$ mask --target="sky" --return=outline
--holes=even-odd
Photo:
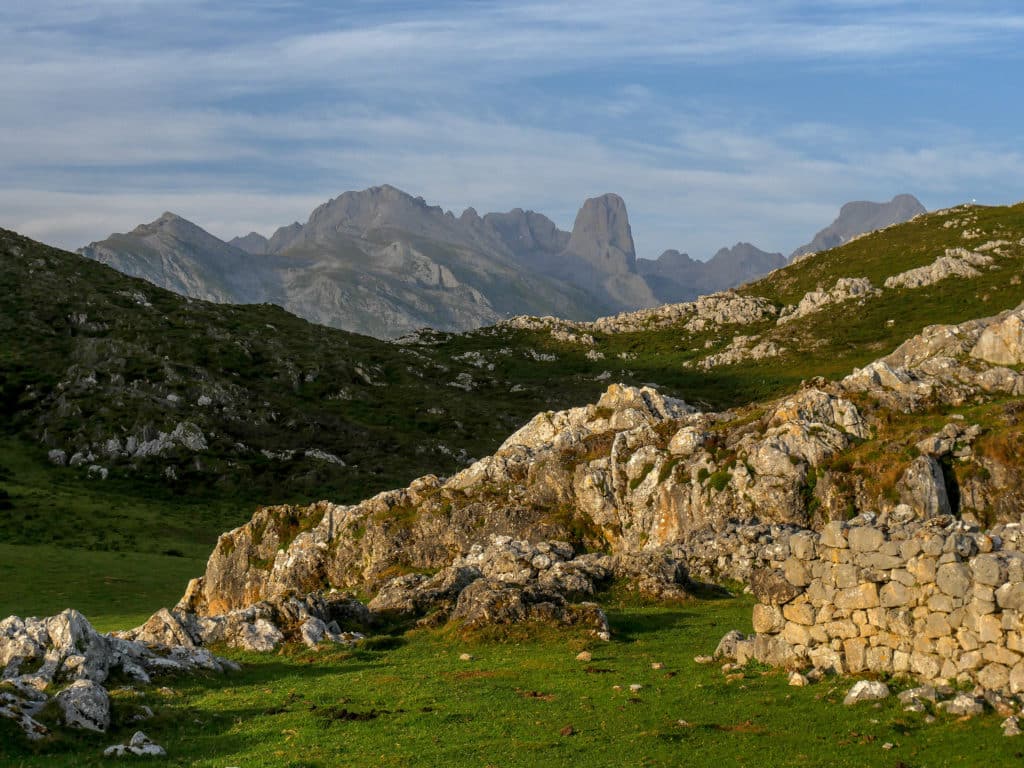
[[[749,0],[474,2],[115,0],[37,0],[0,4],[0,225],[55,245],[73,249],[173,211],[225,239],[306,219],[313,207],[347,190],[389,183],[457,214],[470,205],[481,213],[518,207],[543,212],[567,230],[584,198],[615,191],[626,200],[639,257],[653,258],[669,247],[702,259],[741,240],[787,254],[829,223],[847,200],[884,200],[909,191],[931,210],[974,199],[983,204],[1006,204],[1023,199],[1024,7],[1020,2],[892,2],[884,0],[757,1]]]

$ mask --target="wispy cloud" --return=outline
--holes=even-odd
[[[826,223],[843,200],[911,191],[935,206],[967,197],[1011,198],[1024,165],[1014,134],[991,131],[991,122],[975,114],[902,114],[899,98],[935,69],[955,63],[1020,62],[1024,15],[1014,3],[959,4],[941,0],[922,5],[882,0],[747,2],[581,2],[327,3],[308,8],[305,3],[126,0],[39,0],[0,7],[0,94],[5,116],[0,138],[0,223],[56,243],[73,247],[173,209],[222,236],[274,229],[342,190],[390,182],[452,209],[535,207],[568,227],[582,197],[614,189],[626,197],[643,256],[674,246],[702,257],[740,238],[788,251]],[[822,105],[813,89],[823,83],[860,100],[856,115]],[[873,88],[893,88],[877,105],[857,85],[870,72]],[[773,72],[769,89],[748,84]]]

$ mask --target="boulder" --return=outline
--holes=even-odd
[[[90,680],[77,680],[56,695],[55,699],[61,710],[64,723],[69,727],[100,732],[105,732],[110,725],[110,702],[107,690],[97,683]]]
[[[941,467],[932,456],[917,456],[896,484],[901,502],[913,508],[920,517],[927,518],[951,514],[951,508]]]
[[[113,745],[105,749],[103,753],[105,757],[137,756],[160,757],[166,756],[165,749],[151,740],[145,733],[137,730],[126,744]]]
[[[844,698],[843,705],[850,706],[865,701],[874,701],[883,699],[889,697],[890,691],[887,685],[881,681],[861,680],[856,683],[848,692]]]

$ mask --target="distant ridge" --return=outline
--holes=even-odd
[[[790,261],[807,254],[830,249],[849,241],[852,237],[874,231],[893,224],[905,222],[920,214],[926,213],[926,208],[911,194],[898,194],[888,203],[879,203],[864,201],[849,202],[842,206],[838,217],[827,227],[819,231],[811,242],[796,249],[790,256]]]

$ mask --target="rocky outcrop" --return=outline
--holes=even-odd
[[[128,678],[136,684],[149,685],[152,677],[171,672],[184,673],[199,670],[221,672],[238,668],[233,662],[219,658],[191,643],[178,643],[176,637],[167,636],[168,642],[146,642],[147,638],[131,639],[98,633],[78,611],[67,610],[58,615],[42,619],[11,616],[0,622],[0,716],[15,720],[29,739],[40,739],[50,730],[36,719],[51,700],[55,700],[61,715],[61,721],[66,727],[105,732],[111,721],[109,696],[103,684],[113,675]]]
[[[747,335],[737,334],[724,349],[697,361],[696,366],[704,370],[726,365],[731,365],[777,357],[783,354],[787,350],[771,340],[766,340],[757,335]]]
[[[283,642],[300,642],[313,649],[323,642],[346,645],[353,645],[365,636],[357,630],[364,630],[371,624],[371,615],[362,603],[347,594],[313,592],[300,597],[290,596],[257,602],[242,608],[216,615],[197,615],[194,609],[196,595],[194,580],[174,610],[161,609],[140,627],[115,634],[120,638],[160,646],[178,646],[191,648],[214,644],[260,652],[274,650]]]
[[[726,519],[760,517],[783,522],[808,522],[808,498],[804,489],[810,471],[868,434],[865,421],[853,404],[813,386],[773,405],[760,422],[729,427],[731,414],[705,414],[651,389],[612,385],[595,405],[539,415],[513,435],[493,454],[444,481],[432,476],[350,507],[322,502],[311,507],[264,507],[247,525],[222,535],[203,578],[190,587],[187,610],[208,617],[329,587],[364,589],[379,595],[370,607],[420,611],[456,599],[455,584],[465,586],[476,572],[488,574],[470,555],[492,535],[535,542],[572,541],[576,550],[606,550],[614,557],[681,544],[689,534]],[[552,566],[572,587],[537,576],[538,582],[570,596],[588,596],[610,566],[585,554]],[[414,572],[399,582],[386,582],[397,571]],[[429,579],[415,574],[424,571],[437,574]]]
[[[981,274],[977,268],[991,265],[994,261],[991,256],[966,250],[962,248],[946,249],[946,254],[928,265],[910,270],[887,278],[884,283],[886,288],[905,288],[912,289],[927,286],[951,277],[973,278]]]
[[[869,393],[891,408],[907,411],[917,410],[928,403],[941,402],[955,406],[981,394],[1001,394],[1018,396],[1024,393],[1024,376],[1000,363],[989,364],[981,355],[991,354],[997,359],[1018,359],[1012,356],[1020,351],[1013,340],[1014,328],[1024,319],[1024,305],[992,317],[968,321],[955,326],[939,325],[927,327],[918,335],[901,344],[894,352],[853,373],[842,380],[841,387],[847,391]]]
[[[855,299],[862,300],[882,293],[878,289],[874,288],[868,278],[840,278],[832,289],[807,292],[797,305],[785,308],[777,321],[780,325],[805,316],[816,313],[829,306]]]

